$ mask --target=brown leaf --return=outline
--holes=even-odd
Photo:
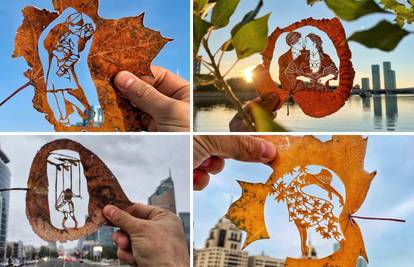
[[[346,35],[343,27],[339,19],[335,18],[330,20],[326,19],[318,20],[312,18],[308,18],[290,25],[284,28],[276,28],[274,32],[270,35],[267,48],[263,51],[263,64],[258,66],[255,70],[253,76],[256,89],[260,95],[264,95],[275,92],[278,96],[278,105],[275,110],[282,108],[291,95],[295,101],[307,115],[314,117],[323,117],[335,113],[343,106],[350,95],[353,84],[355,73],[351,60],[352,55],[348,45]],[[275,52],[276,44],[282,34],[289,33],[307,26],[315,27],[326,33],[335,47],[340,61],[339,72],[333,71],[328,72],[339,76],[339,85],[334,92],[326,89],[321,90],[313,86],[309,89],[299,88],[296,83],[294,86],[291,81],[297,78],[290,79],[286,79],[279,74],[279,79],[281,82],[281,88],[277,87],[271,76],[270,71]],[[289,62],[278,59],[281,65],[280,69],[288,67]],[[329,55],[325,55],[323,58],[328,59]],[[331,67],[325,67],[326,71]]]
[[[98,14],[98,0],[53,0],[54,11],[40,10],[34,7],[26,7],[23,11],[24,20],[16,35],[14,57],[24,57],[31,68],[24,75],[32,81],[35,91],[33,102],[34,108],[45,115],[46,119],[54,126],[56,131],[137,131],[144,130],[141,120],[143,113],[117,94],[117,90],[113,87],[112,78],[119,72],[123,70],[129,71],[140,77],[145,76],[152,76],[150,68],[151,62],[170,39],[162,37],[160,33],[147,28],[143,26],[144,13],[138,16],[118,19],[103,19]],[[68,8],[74,8],[78,13],[88,15],[93,21],[96,28],[93,34],[93,40],[88,57],[88,64],[91,76],[96,88],[99,102],[104,114],[104,124],[100,127],[87,126],[83,127],[66,125],[61,122],[48,103],[47,92],[49,90],[47,82],[48,73],[43,68],[38,49],[40,38],[44,30]],[[65,24],[61,24],[49,33],[45,46],[49,52],[49,56],[56,45],[59,44],[61,35],[67,31]],[[90,107],[82,88],[75,90],[70,94],[80,101],[86,110]],[[84,37],[79,43],[79,52],[84,50],[88,38]]]
[[[344,184],[346,199],[343,209],[339,217],[339,225],[344,237],[340,242],[341,249],[329,256],[321,259],[287,258],[286,266],[305,267],[339,266],[346,267],[354,267],[359,256],[367,257],[361,232],[357,224],[350,216],[357,212],[363,203],[376,172],[369,173],[364,170],[364,163],[367,140],[360,136],[333,136],[332,140],[324,142],[312,136],[299,137],[295,136],[265,136],[264,139],[274,143],[278,151],[278,157],[271,165],[274,171],[265,184],[249,184],[248,192],[244,189],[240,199],[233,203],[226,216],[242,230],[246,231],[247,235],[244,247],[258,239],[269,238],[264,220],[264,203],[273,185],[279,182],[285,175],[298,167],[302,168],[313,165],[321,166],[334,172]],[[316,229],[325,239],[341,237],[340,233],[336,231],[331,234],[325,231],[320,225]],[[329,212],[324,215],[329,220],[336,221],[332,214]],[[261,196],[257,199],[252,198],[253,192],[257,192]],[[302,226],[307,228],[312,226],[307,222],[303,222]],[[296,215],[289,210],[290,218],[294,219]],[[308,212],[299,208],[296,212],[303,213]],[[324,207],[329,210],[329,203],[325,202]],[[331,225],[330,229],[334,230],[336,226]],[[243,189],[246,183],[241,183]],[[328,190],[333,190],[324,185]]]
[[[57,242],[55,241],[65,242],[69,240],[76,240],[86,236],[94,232],[101,226],[108,223],[101,212],[106,204],[112,204],[124,210],[131,206],[132,204],[124,193],[116,178],[100,158],[92,152],[78,143],[67,139],[60,139],[47,144],[41,148],[34,158],[31,168],[28,183],[29,190],[26,196],[26,214],[34,232],[46,241]],[[87,182],[89,196],[88,213],[88,219],[84,226],[77,228],[57,229],[51,222],[48,196],[49,190],[47,167],[50,153],[57,150],[70,150],[79,153],[80,158],[84,171]]]

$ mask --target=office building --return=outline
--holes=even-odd
[[[18,259],[23,259],[24,257],[24,248],[22,240],[17,242],[8,242],[7,245],[9,246],[11,253],[11,258]]]
[[[191,229],[190,220],[190,213],[188,212],[181,212],[180,211],[179,216],[181,219],[183,226],[185,236],[187,243],[187,247],[190,248],[190,227]]]
[[[194,267],[226,267],[231,266],[244,267],[248,267],[248,253],[241,250],[241,243],[242,233],[232,222],[225,218],[221,218],[217,224],[210,230],[209,236],[205,243],[205,248],[194,251]]]
[[[317,253],[316,249],[309,240],[307,247],[308,245],[308,255],[306,255],[306,258],[313,259],[317,259]]]
[[[362,88],[360,89],[365,90],[370,90],[370,82],[369,78],[362,78],[361,82],[362,86]]]
[[[260,254],[262,255],[250,256],[249,255],[248,262],[248,267],[284,267],[285,265],[285,260],[271,257],[264,255],[264,253]]]
[[[391,62],[383,62],[384,81],[384,85],[386,90],[391,90],[396,89],[396,76],[395,71],[392,70],[391,66]]]
[[[160,185],[159,185],[154,193],[149,197],[148,202],[149,205],[157,206],[163,208],[172,212],[176,214],[175,192],[174,188],[174,184],[171,173],[171,168],[169,171],[169,177],[166,179],[161,181]]]
[[[5,261],[7,246],[6,239],[7,235],[8,219],[10,192],[0,192],[0,253],[1,261]],[[0,146],[0,188],[10,188],[11,180],[11,174],[10,170],[7,165],[10,161],[6,154],[2,150]]]
[[[91,110],[89,111],[85,111],[87,115],[87,119],[83,120],[83,126],[88,126],[101,127],[104,122],[104,116],[102,108],[99,106],[91,106]]]
[[[367,267],[368,265],[366,261],[363,257],[359,256],[361,257],[358,257],[357,263],[356,267]]]
[[[378,65],[373,65],[371,66],[372,74],[372,89],[375,90],[380,90],[381,88],[380,70],[380,66]]]

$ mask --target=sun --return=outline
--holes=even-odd
[[[243,77],[244,80],[249,83],[253,82],[253,71],[255,67],[253,66],[249,66],[251,67],[248,67],[242,71]]]

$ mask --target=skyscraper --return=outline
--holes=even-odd
[[[206,240],[204,249],[195,250],[194,255],[194,267],[222,267],[229,266],[248,267],[248,253],[241,250],[241,244],[242,232],[229,220],[225,218],[221,218],[217,224],[211,229],[208,239]]]
[[[362,86],[362,90],[370,90],[370,83],[369,78],[362,78],[361,82]]]
[[[396,89],[396,76],[395,71],[392,70],[391,66],[391,62],[383,62],[384,80],[385,89],[388,90]]]
[[[368,265],[366,261],[363,257],[359,256],[361,257],[358,257],[357,263],[356,267],[367,267]]]
[[[380,71],[380,66],[378,65],[373,65],[371,66],[372,74],[372,89],[375,90],[380,90],[381,88]]]
[[[176,213],[175,192],[173,179],[172,181],[171,168],[169,171],[169,177],[166,179],[161,181],[160,185],[159,185],[154,193],[149,197],[148,202],[149,205],[157,206],[163,208],[172,212],[175,214]]]
[[[5,260],[7,244],[6,241],[8,222],[9,201],[10,195],[9,197],[9,192],[0,192],[0,253],[1,261]],[[7,165],[10,161],[6,154],[2,151],[0,146],[0,188],[10,188],[10,181],[11,173]]]
[[[187,243],[188,248],[190,248],[190,229],[191,225],[190,218],[190,213],[188,212],[181,212],[180,211],[179,216],[181,219],[183,226],[185,236]]]

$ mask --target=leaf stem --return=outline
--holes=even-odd
[[[349,217],[357,219],[369,220],[373,220],[388,221],[399,222],[404,223],[407,221],[402,219],[388,218],[382,218],[372,217],[368,217],[356,216],[352,215]]]
[[[32,81],[30,81],[28,82],[14,91],[14,92],[0,103],[0,107],[4,105],[6,103],[12,98],[20,92],[26,88],[32,85],[33,85]]]
[[[0,189],[0,192],[15,191],[29,191],[29,188],[8,188],[4,189]]]
[[[227,97],[232,103],[234,105],[241,116],[243,120],[243,122],[250,130],[255,131],[255,128],[253,123],[251,119],[247,113],[245,111],[242,106],[241,102],[234,93],[231,88],[227,83],[222,75],[218,66],[215,61],[215,59],[208,45],[208,41],[205,39],[203,39],[202,42],[204,48],[211,61],[212,66],[214,71],[214,74],[217,80],[216,85],[216,87],[225,91]]]

